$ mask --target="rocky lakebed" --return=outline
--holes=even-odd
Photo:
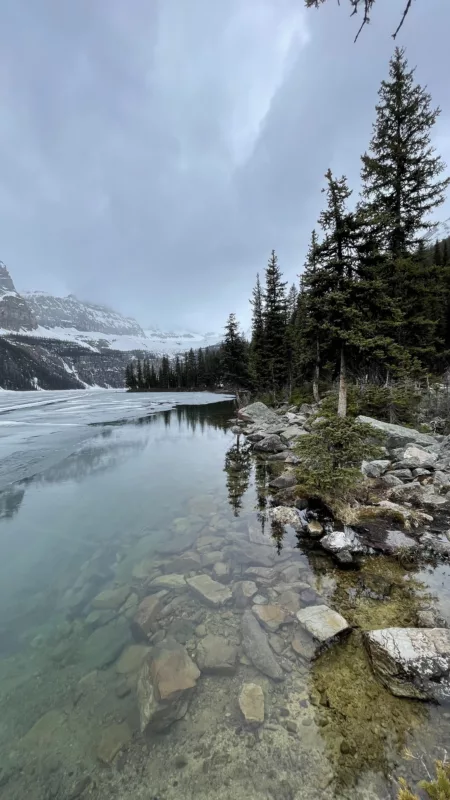
[[[29,570],[12,593],[0,619],[0,790],[3,800],[95,799],[148,800],[263,798],[292,800],[396,798],[401,775],[412,785],[432,773],[434,760],[445,758],[450,742],[450,439],[363,418],[385,434],[383,458],[362,464],[368,499],[354,504],[345,520],[334,519],[328,508],[298,496],[294,442],[311,431],[312,406],[271,409],[257,402],[237,412],[230,402],[203,409],[194,422],[179,411],[157,416],[142,446],[143,425],[128,426],[114,433],[127,453],[92,475],[70,473],[65,483],[40,488],[34,502],[48,502],[44,491],[58,491],[62,515],[78,516],[76,530],[69,522],[63,552],[36,586]],[[96,523],[79,504],[88,481],[98,481],[90,498]],[[127,502],[133,509],[127,526],[123,521]],[[135,465],[128,481],[124,473],[131,460]],[[30,499],[29,525],[37,514]]]

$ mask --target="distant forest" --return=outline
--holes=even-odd
[[[338,414],[347,415],[347,388],[352,382],[388,386],[408,381],[425,382],[443,373],[450,364],[450,239],[436,240],[436,210],[444,202],[450,181],[446,174],[446,166],[431,144],[431,133],[441,110],[434,108],[428,91],[418,84],[402,49],[397,48],[390,62],[388,78],[381,83],[371,141],[361,159],[361,192],[355,203],[346,176],[336,176],[329,169],[325,176],[324,207],[312,236],[299,284],[287,287],[274,250],[271,254],[261,283],[258,275],[252,295],[252,341],[245,341],[234,314],[230,314],[221,347],[190,352],[173,360],[164,357],[158,370],[146,361],[135,361],[127,366],[126,385],[132,391],[171,389],[244,388],[258,394],[289,397],[296,388],[307,387],[316,401],[331,385],[339,388]]]

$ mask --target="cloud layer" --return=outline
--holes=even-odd
[[[357,191],[360,155],[369,141],[377,90],[393,48],[391,36],[404,0],[377,0],[371,26],[353,46],[356,20],[349,20],[344,3],[306,12],[302,0],[229,0],[220,4],[205,0],[95,0],[16,0],[1,7],[2,48],[0,52],[0,145],[2,156],[0,188],[0,258],[8,264],[18,286],[67,293],[110,304],[146,323],[217,330],[232,309],[248,323],[248,298],[257,271],[263,271],[270,249],[275,248],[290,281],[301,271],[309,236],[321,208],[323,176],[328,166],[347,175]],[[435,142],[450,163],[450,57],[446,32],[450,24],[449,0],[435,0],[432,14],[426,0],[417,0],[400,37],[421,82],[426,84],[442,110]]]

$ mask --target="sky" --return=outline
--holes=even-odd
[[[319,10],[306,10],[301,0],[5,0],[0,4],[0,257],[8,266],[18,289],[38,289],[106,304],[137,318],[142,325],[210,331],[221,330],[229,313],[235,312],[245,328],[250,320],[249,298],[257,272],[263,273],[271,250],[275,248],[286,279],[293,283],[302,270],[309,239],[323,204],[324,175],[329,166],[339,175],[346,174],[357,195],[361,155],[368,147],[379,85],[386,74],[394,46],[392,37],[406,0],[376,0],[371,22],[354,45],[358,22],[349,18],[347,0],[329,1]],[[450,166],[450,97],[449,0],[415,0],[397,41],[442,112],[433,134],[435,145]],[[450,217],[449,204],[441,210],[441,217]]]

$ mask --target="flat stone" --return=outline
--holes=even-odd
[[[126,586],[122,586],[112,589],[107,589],[101,592],[93,599],[91,604],[94,609],[102,610],[117,609],[121,607],[131,593],[131,589]]]
[[[265,604],[267,605],[254,605],[252,611],[262,626],[269,632],[276,632],[282,624],[284,624],[288,621],[289,617],[287,610],[278,605]]]
[[[243,540],[235,544],[225,547],[224,552],[227,558],[237,565],[255,565],[263,567],[270,567],[273,565],[275,556],[273,546],[267,545],[256,545]]]
[[[291,590],[286,590],[281,593],[278,598],[278,602],[281,607],[285,609],[292,614],[295,614],[300,609],[301,605],[300,597],[297,591]]]
[[[153,648],[142,668],[138,679],[137,692],[141,732],[148,730],[160,731],[166,729],[175,721],[180,719],[186,714],[190,698],[200,674],[199,669],[189,656],[184,647],[172,639],[168,638],[159,645]]]
[[[261,725],[264,721],[265,714],[264,695],[262,688],[258,685],[253,683],[244,683],[239,696],[239,706],[245,720],[248,724],[255,725]]]
[[[259,566],[251,566],[246,569],[244,574],[249,577],[254,578],[260,583],[268,584],[273,583],[277,579],[277,575],[275,571],[272,567],[268,568]]]
[[[140,670],[146,657],[150,653],[150,648],[144,645],[134,644],[136,645],[131,645],[124,650],[118,660],[116,666],[116,671],[120,674],[131,674]]]
[[[358,416],[356,421],[367,424],[385,434],[386,438],[386,447],[391,448],[406,446],[411,444],[414,445],[424,446],[435,445],[437,441],[434,437],[428,434],[421,433],[416,430],[378,420],[364,416]]]
[[[117,621],[96,629],[87,639],[80,648],[80,660],[84,665],[87,670],[100,669],[105,667],[117,660],[125,646],[130,642],[130,631],[128,623],[122,619],[117,620]]]
[[[316,605],[307,607],[297,612],[297,618],[301,625],[316,639],[321,643],[326,643],[338,635],[350,630],[349,626],[346,620],[337,612],[325,605]]]
[[[396,696],[420,699],[431,699],[441,702],[450,700],[450,633],[449,629],[433,628],[388,628],[364,633],[364,638],[374,670],[384,685]]]
[[[235,607],[241,609],[247,607],[251,600],[258,590],[256,583],[252,581],[241,581],[234,584],[232,590]]]
[[[21,745],[30,750],[47,749],[52,746],[56,748],[57,744],[64,730],[67,726],[67,721],[66,716],[63,712],[56,710],[50,710],[45,714],[31,727],[20,741]]]
[[[387,473],[382,476],[382,480],[384,484],[390,487],[394,487],[403,485],[403,483],[401,479],[390,473]]]
[[[413,477],[412,472],[410,468],[402,468],[398,469],[394,469],[390,471],[390,474],[398,478],[403,482],[413,481]]]
[[[279,681],[284,679],[284,675],[282,670],[275,658],[268,642],[267,637],[256,618],[250,610],[246,610],[243,615],[242,620],[242,633],[243,637],[242,644],[244,652],[256,668],[264,674],[273,679]]]
[[[155,591],[164,589],[172,591],[184,591],[186,588],[186,583],[183,575],[174,573],[175,574],[168,574],[162,575],[154,579],[150,584],[151,589]]]
[[[214,580],[206,574],[204,574],[185,579],[186,583],[194,594],[201,600],[213,607],[219,607],[230,601],[232,597],[231,589]]]
[[[301,520],[297,510],[288,506],[278,506],[270,510],[270,517],[276,522],[282,525],[287,525],[292,527],[296,530],[301,530],[302,526]]]
[[[187,574],[192,571],[198,571],[201,569],[202,563],[200,555],[194,551],[189,551],[184,553],[171,561],[169,565],[170,571],[172,574],[176,573]]]
[[[287,428],[283,430],[280,437],[286,441],[291,441],[305,435],[308,435],[306,430],[301,427],[297,425],[292,425]]]
[[[154,628],[154,624],[161,610],[161,603],[159,595],[150,595],[142,600],[138,607],[136,614],[131,623],[131,630],[136,642],[145,641],[155,632]]]
[[[129,727],[126,723],[113,723],[102,732],[101,738],[97,750],[97,756],[102,763],[111,764],[118,752],[124,748],[131,740],[131,731]]]
[[[314,657],[316,653],[317,647],[312,636],[302,629],[300,629],[295,632],[290,645],[296,654],[306,661],[311,661]]]
[[[202,563],[202,567],[210,567],[222,560],[223,556],[223,552],[220,550],[209,551],[203,552],[201,557]]]
[[[212,674],[232,674],[236,671],[237,651],[237,647],[233,645],[224,637],[209,634],[198,643],[196,658],[198,666],[202,672]]]
[[[229,564],[225,562],[219,561],[214,564],[212,572],[215,579],[222,583],[228,583],[231,578],[231,568]]]
[[[197,538],[200,526],[197,526],[197,529],[187,530],[182,533],[174,533],[171,537],[167,537],[162,541],[156,545],[156,551],[162,555],[178,555],[184,551],[191,549]]]

